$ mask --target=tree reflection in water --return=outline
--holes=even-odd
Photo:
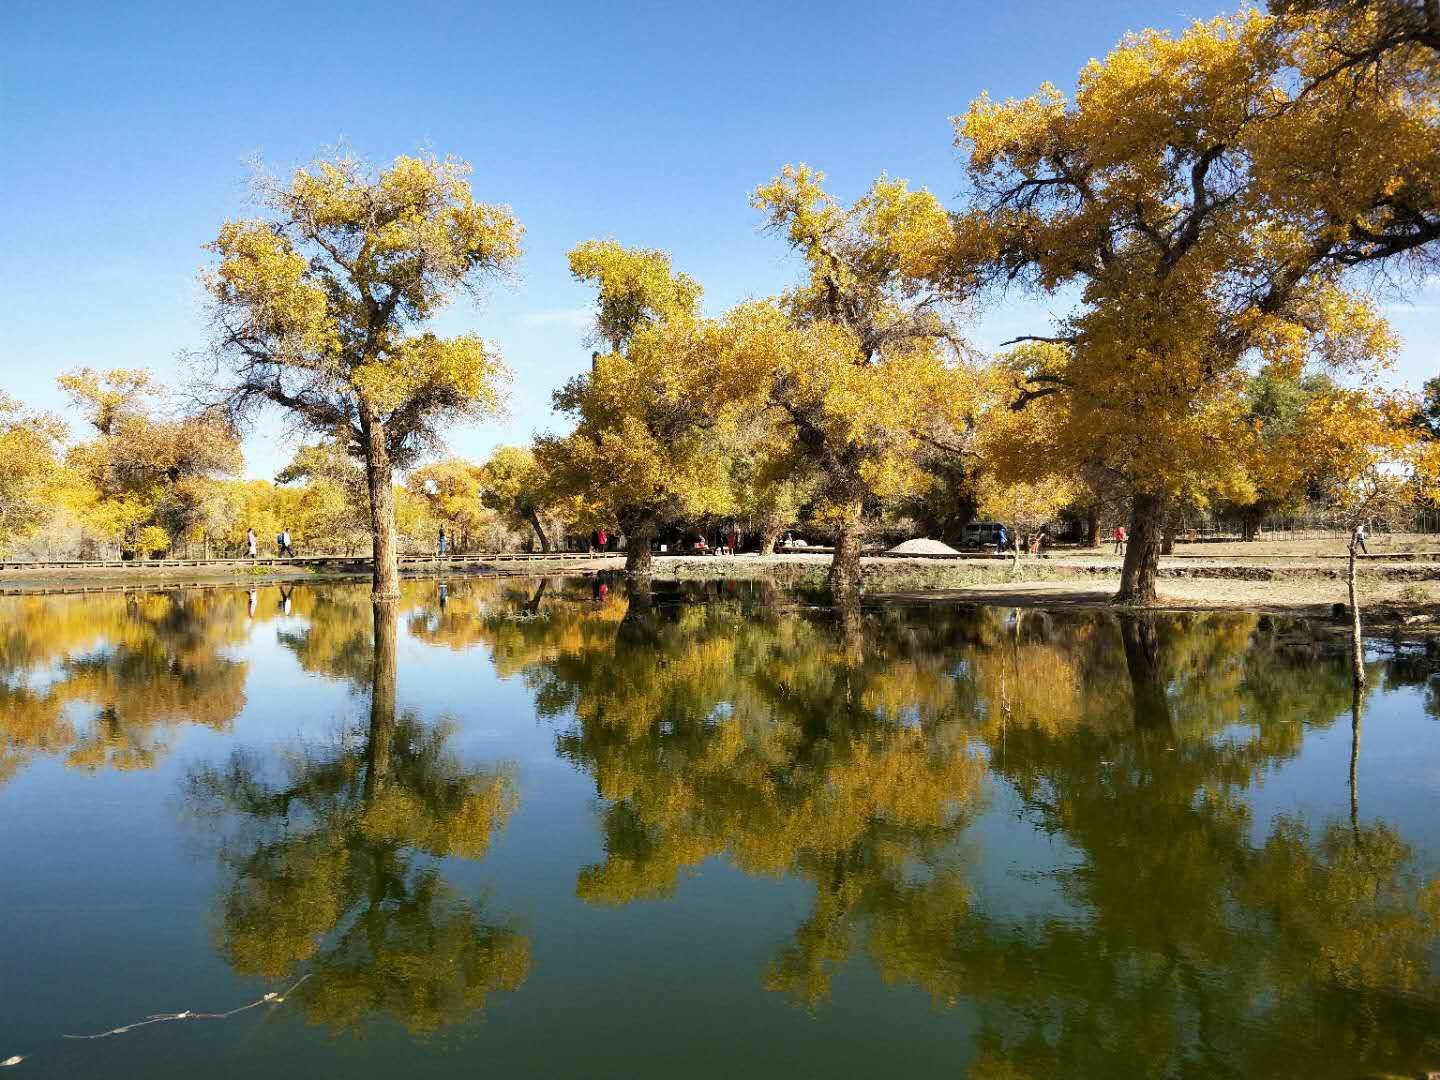
[[[814,886],[814,908],[763,974],[765,985],[814,1008],[826,999],[834,972],[862,947],[886,981],[922,986],[940,1006],[969,1001],[983,1018],[973,1076],[1129,1076],[1145,1061],[1167,1076],[1331,1075],[1339,1062],[1412,1070],[1440,1056],[1433,1020],[1440,1001],[1434,958],[1440,890],[1396,831],[1382,822],[1253,818],[1247,795],[1268,771],[1297,755],[1308,731],[1351,719],[1352,687],[1343,653],[1308,639],[1282,620],[1251,615],[1117,616],[1107,613],[884,607],[838,618],[785,609],[773,595],[730,600],[713,592],[625,609],[623,601],[551,594],[547,619],[513,619],[492,596],[456,603],[427,632],[434,641],[488,643],[502,672],[520,674],[559,725],[558,750],[592,775],[602,799],[606,859],[579,872],[576,892],[588,902],[612,905],[665,896],[706,858],[723,858],[749,873],[801,875]],[[997,789],[1013,791],[1028,824],[1069,844],[1076,858],[1052,872],[1064,903],[1054,915],[1017,918],[977,900],[967,830]]]
[[[1231,1077],[1415,1072],[1440,1060],[1436,950],[1440,885],[1393,825],[1364,817],[1357,704],[1344,657],[1279,619],[1242,614],[1157,616],[884,605],[835,615],[763,586],[662,589],[641,606],[597,582],[451,581],[405,583],[399,606],[410,638],[436,650],[486,649],[500,677],[522,679],[555,729],[557,752],[594,779],[605,854],[577,872],[575,891],[588,904],[617,905],[668,897],[709,858],[757,875],[798,877],[813,890],[812,906],[756,979],[809,1009],[823,1008],[841,968],[863,954],[888,983],[922,988],[940,1008],[963,1003],[980,1017],[974,1077],[1132,1075]],[[362,589],[299,587],[283,606],[263,590],[252,614],[245,592],[22,599],[0,633],[0,780],[41,754],[87,769],[149,767],[181,723],[225,728],[243,706],[247,665],[230,654],[253,620],[276,619],[280,638],[306,672],[345,681],[369,701],[367,722],[330,743],[247,753],[188,774],[187,807],[213,824],[225,885],[219,904],[219,946],[238,971],[286,981],[311,972],[294,996],[314,1022],[351,1031],[384,1014],[419,1033],[474,1016],[494,991],[519,987],[528,973],[529,941],[444,881],[444,857],[480,858],[516,804],[508,770],[473,766],[445,748],[450,728],[396,707],[396,607],[373,608]],[[1353,753],[1335,770],[1334,819],[1256,818],[1254,789],[1316,733],[1343,720]],[[980,872],[1010,865],[1004,838],[1034,832],[1060,845],[1033,893],[1050,905],[1020,916],[978,886]],[[1432,684],[1430,663],[1406,655],[1374,665],[1367,693]]]
[[[68,766],[85,769],[142,769],[152,767],[167,751],[172,730],[185,722],[224,730],[243,707],[247,665],[226,655],[226,649],[244,639],[246,597],[242,592],[154,592],[85,596],[36,595],[7,598],[5,619],[0,620],[0,784],[14,776],[37,756],[61,756]]]
[[[517,804],[509,770],[472,767],[445,748],[451,724],[428,724],[396,707],[396,604],[374,603],[369,635],[360,634],[357,614],[365,609],[340,597],[311,614],[307,630],[284,637],[307,668],[358,681],[367,658],[370,713],[367,728],[328,747],[292,747],[277,777],[264,756],[239,751],[221,768],[199,767],[187,778],[188,803],[194,812],[228,823],[218,850],[228,879],[221,904],[220,941],[227,959],[239,972],[275,978],[309,975],[292,995],[312,1022],[357,1032],[378,1015],[390,1015],[412,1032],[423,1033],[476,1016],[494,991],[518,989],[529,972],[529,941],[446,884],[436,860],[446,857],[480,859]]]

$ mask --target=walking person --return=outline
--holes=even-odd
[[[253,528],[247,528],[246,540],[247,556],[252,560],[257,558],[257,539]]]
[[[437,551],[439,557],[444,558],[447,552],[447,539],[443,523],[439,528],[438,534]]]
[[[294,553],[291,542],[291,537],[287,529],[283,529],[278,538],[279,557],[293,557]]]
[[[1127,531],[1123,525],[1118,525],[1114,531],[1114,554],[1124,554],[1127,542]]]
[[[1007,531],[1003,525],[998,527],[996,553],[1003,556],[1007,548],[1009,537]]]
[[[604,553],[607,549],[608,541],[609,537],[607,532],[603,527],[597,531],[597,545],[599,552]]]
[[[1352,547],[1358,552],[1368,555],[1369,553],[1366,544],[1367,534],[1365,524],[1362,522],[1355,527],[1352,537]]]

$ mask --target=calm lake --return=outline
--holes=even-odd
[[[361,584],[0,597],[0,1058],[25,1057],[6,1077],[800,1077],[1340,1077],[1440,1068],[1440,686],[1422,649],[1378,648],[1357,714],[1342,643],[1325,643],[1300,622],[1247,614],[1122,617],[1104,611],[874,605],[852,620],[761,585],[728,583],[657,594],[649,609],[589,580],[407,580],[400,603],[375,608]]]

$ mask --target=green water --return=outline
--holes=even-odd
[[[1372,646],[1368,693],[1353,701],[1343,648],[1298,622],[1242,614],[1120,618],[1108,612],[876,605],[851,619],[759,586],[729,583],[658,595],[649,609],[587,581],[407,581],[400,604],[374,609],[361,585],[0,598],[0,1058],[24,1055],[13,1077],[979,1077],[1346,1077],[1440,1069],[1440,686],[1423,651]],[[185,1011],[214,1015],[160,1020],[100,1038],[70,1040]]]

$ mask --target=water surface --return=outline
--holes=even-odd
[[[1440,686],[1417,651],[1372,649],[1370,688],[1357,703],[1351,693],[1343,648],[1290,621],[1244,614],[1122,618],[1108,612],[877,605],[850,619],[774,591],[735,582],[658,595],[633,605],[618,587],[578,579],[407,581],[400,604],[374,607],[362,585],[0,597],[0,1058],[23,1054],[20,1077],[1352,1077],[1440,1068]],[[220,1013],[98,1035],[157,1014]]]

